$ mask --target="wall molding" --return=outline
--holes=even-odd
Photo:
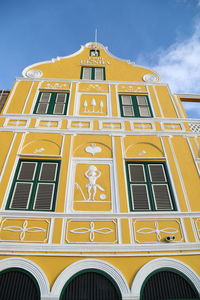
[[[57,278],[52,288],[51,295],[53,297],[57,297],[60,295],[63,288],[66,282],[74,275],[78,272],[88,269],[96,269],[104,272],[108,274],[116,283],[119,288],[120,291],[123,299],[127,299],[122,296],[130,295],[130,290],[128,284],[126,280],[122,274],[117,268],[110,264],[104,261],[95,259],[83,259],[72,264],[65,269]]]
[[[40,268],[40,267],[33,262],[27,259],[21,258],[8,258],[0,261],[0,271],[2,271],[11,268],[20,268],[25,270],[31,274],[36,280],[39,286],[42,300],[45,296],[48,300],[49,290],[50,292],[49,284],[48,280],[45,274]]]
[[[156,270],[163,268],[171,268],[181,272],[182,273],[187,277],[189,278],[196,288],[199,294],[200,294],[200,281],[198,276],[189,266],[182,262],[178,260],[169,258],[159,258],[151,261],[145,264],[137,273],[132,284],[131,291],[131,293],[135,298],[132,299],[139,299],[142,286],[144,281],[147,277],[149,275]]]

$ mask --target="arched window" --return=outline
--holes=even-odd
[[[40,300],[40,292],[38,284],[31,274],[24,270],[19,268],[11,268],[5,270],[0,273],[0,283],[1,299],[18,300]]]
[[[80,300],[121,300],[122,298],[120,291],[116,283],[112,280],[110,276],[101,271],[94,269],[89,269],[77,273],[66,283],[61,293],[60,300],[69,300],[67,299]]]
[[[188,278],[181,273],[175,270],[166,268],[164,269],[156,270],[156,272],[151,273],[146,279],[142,287],[140,300],[155,300],[182,299],[200,299],[197,291],[193,285]]]

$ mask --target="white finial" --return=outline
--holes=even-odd
[[[98,32],[96,27],[95,32],[95,42],[97,45],[97,40]]]

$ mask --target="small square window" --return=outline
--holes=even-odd
[[[100,56],[100,51],[95,49],[91,49],[90,52],[90,56],[95,57],[96,55],[96,57]]]

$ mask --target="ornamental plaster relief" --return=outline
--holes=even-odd
[[[94,160],[91,164],[77,163],[75,167],[74,189],[73,196],[73,211],[110,211],[112,208],[111,192],[110,171],[110,164],[102,164],[98,163],[97,165]]]
[[[166,237],[169,236],[173,236],[174,240],[170,241],[170,243],[176,243],[185,242],[185,240],[183,234],[182,227],[181,223],[179,219],[160,219],[154,220],[146,219],[144,220],[133,220],[133,228],[134,238],[136,243],[159,243],[163,242],[166,243]]]
[[[102,95],[92,94],[94,95],[86,94],[82,94],[80,97],[79,115],[96,116],[105,116],[108,114],[107,103],[107,97],[106,95]]]
[[[98,93],[108,93],[109,91],[109,86],[108,84],[94,83],[79,83],[78,88],[78,92],[88,92],[93,93],[91,92]]]
[[[118,242],[117,233],[117,224],[116,220],[78,220],[75,219],[71,220],[67,220],[66,227],[66,233],[65,242],[68,243],[116,243]]]
[[[78,136],[76,136],[74,140],[74,144],[73,157],[78,157],[87,158],[85,157],[92,158],[112,158],[112,149],[108,146],[110,142],[110,137],[103,137],[94,138],[91,140],[88,138],[86,138],[90,136],[86,136],[84,137],[80,135]],[[100,142],[100,140],[104,139],[105,138],[105,143]],[[106,139],[109,142],[107,143],[106,144]],[[80,143],[83,141],[84,138],[84,143]],[[86,141],[89,140],[88,142]]]
[[[69,90],[70,88],[70,86],[71,84],[67,82],[65,83],[61,82],[57,82],[45,81],[46,82],[42,82],[40,86],[40,89],[48,89],[63,90]]]
[[[49,238],[50,220],[48,219],[32,219],[2,218],[0,226],[0,241],[13,242],[23,242],[28,243],[26,242],[43,243],[47,243]]]
[[[128,92],[147,93],[147,89],[145,85],[136,85],[122,84],[118,84],[117,86],[118,92]]]

